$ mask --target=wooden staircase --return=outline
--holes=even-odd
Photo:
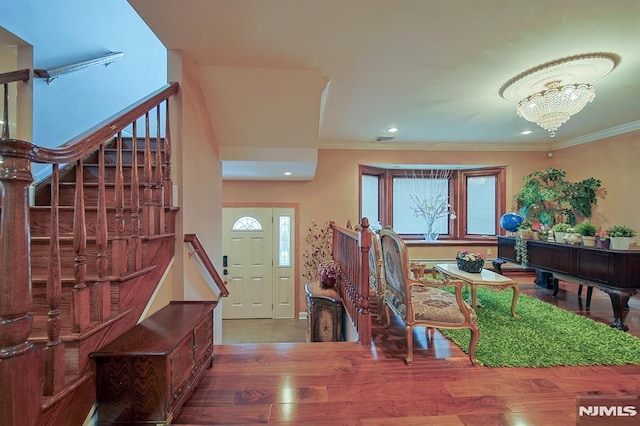
[[[11,139],[4,128],[0,142],[0,181],[2,185],[0,216],[0,294],[0,392],[5,396],[0,403],[0,413],[6,425],[64,425],[82,424],[95,402],[95,371],[88,355],[115,339],[138,322],[174,255],[176,208],[172,206],[171,153],[168,99],[177,93],[177,84],[170,84],[57,149],[38,147],[28,142]],[[36,185],[32,204],[28,198],[32,163],[51,163],[51,176]]]

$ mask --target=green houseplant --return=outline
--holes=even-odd
[[[629,227],[624,225],[615,225],[608,228],[607,232],[610,237],[627,237],[631,238],[637,235],[636,231]]]
[[[523,177],[523,186],[514,197],[517,207],[526,219],[534,219],[549,227],[560,221],[575,225],[577,221],[577,214],[586,218],[592,215],[592,206],[597,203],[597,193],[601,186],[601,180],[591,177],[579,182],[571,182],[566,179],[566,171],[549,167],[548,169],[534,172]]]
[[[584,236],[591,237],[595,237],[595,234],[597,230],[597,227],[591,223],[587,221],[584,221],[574,226],[574,230],[578,233],[584,237]]]
[[[554,224],[551,228],[551,232],[553,233],[555,241],[559,243],[564,243],[564,236],[571,228],[572,227],[568,224],[563,222],[561,222]]]
[[[582,236],[582,242],[584,246],[591,247],[596,247],[596,239],[595,235],[597,231],[597,227],[591,223],[587,221],[583,221],[574,227],[575,231]]]
[[[618,250],[625,250],[629,248],[631,238],[636,236],[636,231],[633,229],[625,225],[615,225],[608,228],[607,232],[610,238],[610,245],[611,249]]]

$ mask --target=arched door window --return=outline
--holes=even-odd
[[[232,230],[237,231],[262,231],[262,226],[259,221],[255,218],[250,216],[244,216],[239,218],[234,222],[232,226]]]

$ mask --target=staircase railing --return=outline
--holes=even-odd
[[[368,254],[371,247],[371,233],[367,231],[369,227],[368,218],[363,218],[360,231],[339,227],[334,222],[330,225],[333,231],[333,237],[332,258],[341,264],[342,278],[339,282],[338,288],[342,298],[344,307],[358,336],[359,344],[366,345],[371,345],[371,316],[369,308],[369,293]]]
[[[10,138],[6,126],[9,120],[5,118],[0,146],[0,262],[0,389],[4,395],[0,404],[0,412],[6,425],[22,424],[29,425],[36,424],[42,395],[55,395],[65,384],[65,350],[62,340],[62,282],[60,242],[62,238],[59,224],[61,172],[75,166],[75,188],[72,232],[74,285],[71,294],[71,331],[77,333],[86,332],[93,323],[104,321],[110,314],[111,282],[124,274],[134,274],[143,268],[141,238],[155,235],[163,231],[166,207],[172,207],[171,148],[169,121],[169,98],[178,92],[178,83],[172,83],[146,97],[58,148],[40,147],[29,142]],[[46,290],[46,303],[48,307],[46,326],[46,343],[41,351],[43,368],[37,368],[39,356],[30,340],[33,326],[32,303],[32,268],[29,214],[29,188],[33,181],[31,162],[51,164],[51,219]],[[116,164],[114,196],[115,206],[115,235],[110,238],[108,232],[105,175],[105,149],[114,139],[116,147]],[[98,151],[97,199],[88,200],[84,193],[83,163],[89,154]],[[126,181],[123,172],[123,133],[126,129],[131,131],[133,144],[131,173]],[[85,214],[89,203],[96,209],[95,233],[89,237]],[[144,137],[143,176],[138,175],[137,136]],[[90,256],[96,261],[93,285],[87,285],[87,262]],[[24,69],[11,77],[0,75],[0,83],[14,81],[25,79]],[[87,253],[87,241],[95,241],[95,253]],[[149,130],[153,112],[155,116],[155,133]],[[129,203],[125,202],[125,187],[130,189]],[[138,132],[138,120],[144,123],[144,132]],[[125,221],[129,222],[129,235],[125,235]],[[155,146],[155,155],[151,154],[152,139]],[[112,260],[111,270],[107,262],[110,256]],[[127,203],[129,216],[124,216]]]
[[[230,294],[226,285],[226,281],[222,280],[216,269],[205,250],[197,234],[184,234],[184,242],[190,243],[194,249],[194,253],[198,255],[207,271],[214,281],[219,291],[221,297],[226,297]]]

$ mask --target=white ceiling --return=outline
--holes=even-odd
[[[337,148],[401,149],[550,150],[640,128],[640,2],[636,0],[218,0],[128,0],[169,49],[180,50],[198,65],[212,123],[222,147],[235,152],[235,163],[222,158],[225,179],[234,168],[235,178],[256,178],[261,153],[271,148],[286,152],[289,147],[316,151],[318,147]],[[621,55],[621,63],[610,74],[595,83],[597,99],[559,128],[556,138],[550,139],[547,132],[517,116],[514,103],[499,97],[500,87],[514,76],[534,66],[560,58],[591,52],[609,52]],[[373,140],[393,125],[400,129],[392,141],[374,144]],[[246,146],[253,175],[243,177],[240,151]],[[232,99],[240,100],[232,111],[227,107]],[[234,76],[235,80],[219,80],[219,75]],[[527,128],[535,131],[528,136],[518,134]],[[309,164],[311,178],[316,165],[312,159]],[[245,129],[254,125],[253,133]]]

